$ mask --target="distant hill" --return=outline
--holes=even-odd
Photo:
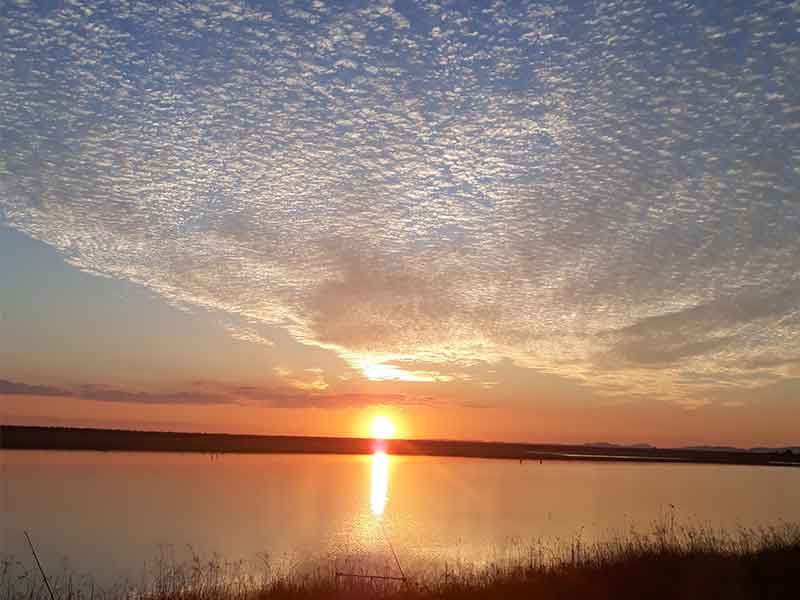
[[[761,454],[783,454],[785,453],[800,454],[800,447],[763,447],[741,448],[726,446],[690,446],[685,448],[687,450],[707,451],[716,452],[745,452]]]
[[[683,450],[695,452],[740,453],[773,454],[800,454],[800,447],[795,446],[791,447],[764,447],[742,448],[730,446],[700,445],[695,445],[677,448],[674,450]],[[606,442],[591,442],[581,445],[588,448],[603,449],[616,449],[620,450],[629,449],[655,450],[659,447],[647,443],[621,444]]]
[[[749,449],[750,452],[759,453],[787,453],[800,454],[800,447],[781,447],[777,448],[763,447],[756,447]]]

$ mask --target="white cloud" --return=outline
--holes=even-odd
[[[276,15],[231,3],[187,6],[136,3],[119,11],[100,1],[90,21],[80,17],[89,3],[72,3],[44,16],[27,7],[15,8],[2,51],[0,207],[7,224],[55,246],[73,263],[88,270],[142,283],[167,297],[286,327],[299,339],[355,355],[419,357],[446,362],[510,357],[521,364],[580,378],[608,394],[653,395],[693,403],[712,388],[755,385],[763,370],[782,378],[782,367],[746,367],[760,356],[792,357],[800,341],[800,324],[792,307],[774,300],[794,296],[800,284],[800,209],[794,196],[798,188],[800,144],[792,107],[800,105],[797,63],[782,20],[796,4],[755,2],[716,16],[713,46],[695,47],[707,25],[680,2],[658,7],[675,27],[650,29],[647,24],[662,19],[650,3],[633,1],[631,11],[582,9],[563,3],[538,12],[499,3],[487,10],[447,10],[432,2],[423,20],[385,4],[363,13],[319,3]],[[747,61],[732,60],[732,44],[742,42]],[[712,310],[720,306],[737,317],[721,322]],[[753,34],[748,42],[735,38],[745,22]],[[122,18],[146,36],[118,30]]]

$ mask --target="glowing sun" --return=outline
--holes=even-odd
[[[379,439],[388,439],[393,437],[395,433],[395,427],[392,421],[388,417],[380,415],[374,418],[371,424],[371,431],[374,438]]]

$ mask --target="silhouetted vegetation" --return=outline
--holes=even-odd
[[[126,600],[134,597],[143,600],[313,600],[326,598],[387,599],[538,598],[543,599],[682,599],[686,598],[739,600],[753,598],[800,598],[800,527],[788,524],[777,528],[720,533],[709,529],[685,528],[668,523],[645,535],[632,532],[603,543],[585,546],[580,539],[559,547],[531,546],[526,554],[505,562],[482,565],[443,565],[427,573],[410,573],[407,582],[336,577],[336,566],[288,571],[279,575],[271,570],[268,559],[259,568],[196,558],[184,564],[162,559],[156,566],[149,580],[137,586],[121,585],[105,590],[94,589],[88,582],[62,576],[53,581],[57,600]],[[14,572],[14,564],[6,560],[0,573],[0,587],[4,600],[50,600],[37,572]]]

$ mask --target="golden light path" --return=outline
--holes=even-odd
[[[382,450],[377,448],[372,457],[371,489],[370,502],[372,513],[378,517],[383,515],[388,499],[388,480],[389,456]],[[376,441],[381,441],[392,438],[395,434],[395,425],[386,415],[378,415],[372,421],[371,426],[372,434]]]
[[[375,451],[372,457],[371,488],[370,504],[373,515],[380,518],[383,514],[388,501],[389,461],[389,457],[384,451]]]

